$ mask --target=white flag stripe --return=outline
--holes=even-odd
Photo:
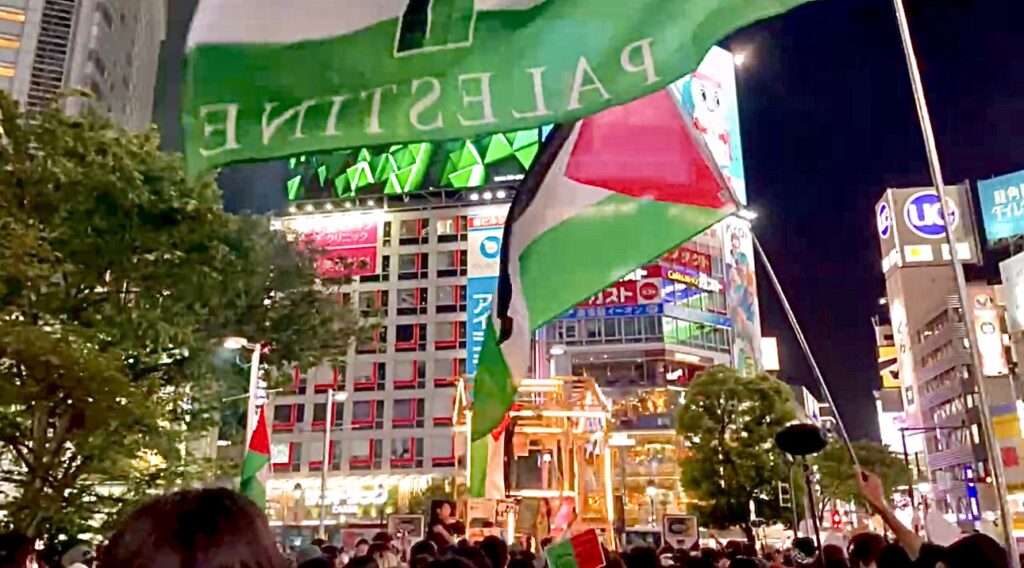
[[[344,35],[371,26],[380,22],[400,18],[410,0],[200,0],[188,39],[188,49],[205,44],[284,44],[325,39]],[[548,0],[474,0],[477,11],[518,10],[529,9]]]
[[[382,21],[399,18],[410,0],[201,0],[195,14],[188,40],[188,49],[204,44],[282,44],[324,39],[340,36],[371,26]]]

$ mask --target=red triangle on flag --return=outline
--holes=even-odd
[[[260,409],[256,425],[249,442],[249,451],[270,456],[270,444],[266,418],[266,405],[262,405]]]
[[[668,90],[662,90],[630,103],[605,110],[582,121],[565,172],[566,177],[584,184],[639,198],[719,209],[731,203],[726,184],[712,156]]]

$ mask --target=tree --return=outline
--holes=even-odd
[[[818,482],[821,489],[822,499],[819,513],[826,511],[830,501],[854,501],[866,506],[858,488],[850,455],[846,447],[842,442],[834,440],[823,451],[812,459],[813,464],[817,466]],[[859,441],[852,444],[861,467],[879,475],[887,494],[891,495],[897,487],[907,487],[911,482],[911,473],[901,457],[894,454],[885,446],[875,442]]]
[[[405,508],[405,512],[411,514],[422,514],[429,517],[431,512],[431,505],[434,500],[441,500],[454,501],[453,485],[456,481],[453,479],[432,479],[430,484],[420,490],[413,492],[409,495],[408,502]]]
[[[67,117],[55,106],[25,115],[11,99],[0,93],[0,240],[0,442],[0,505],[5,523],[32,536],[96,532],[97,525],[140,496],[205,478],[207,465],[187,450],[197,433],[206,433],[216,424],[221,397],[246,393],[216,362],[234,358],[221,350],[222,337],[240,335],[272,346],[265,359],[271,379],[292,366],[343,358],[352,340],[366,331],[355,312],[324,291],[316,279],[312,251],[293,246],[264,219],[226,214],[213,178],[187,179],[180,156],[161,153],[155,133],[127,133],[95,113]]]
[[[721,528],[740,525],[751,539],[753,534],[750,525],[750,502],[754,501],[758,515],[772,521],[789,512],[778,510],[777,483],[788,479],[786,460],[774,444],[774,434],[795,418],[791,392],[785,384],[765,374],[748,376],[728,367],[716,366],[699,373],[687,389],[684,403],[677,412],[677,429],[689,449],[682,462],[682,486],[688,497],[697,502],[696,512],[706,526]]]

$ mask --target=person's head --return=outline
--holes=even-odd
[[[878,557],[885,545],[885,539],[876,533],[869,532],[865,532],[854,535],[849,542],[847,549],[851,568],[874,568]]]
[[[435,510],[437,518],[443,522],[448,522],[452,514],[452,508],[450,503],[446,501],[440,501],[436,506]]]
[[[511,559],[508,565],[508,568],[537,568],[533,561],[527,559],[522,557],[517,557],[512,559]],[[606,568],[622,568],[620,560],[620,566],[615,566],[610,562],[606,563]]]
[[[841,547],[834,544],[823,545],[822,552],[824,563],[826,568],[850,568],[846,558],[845,553]]]
[[[393,540],[392,535],[386,531],[380,531],[375,533],[372,539],[372,543],[383,543],[390,544]]]
[[[334,568],[334,563],[323,556],[319,556],[305,561],[297,565],[297,568]]]
[[[627,568],[647,568],[656,567],[661,564],[654,548],[647,546],[635,546],[623,555],[623,560]]]
[[[425,539],[415,542],[410,548],[410,557],[420,556],[421,555],[426,556],[432,559],[438,557],[438,550],[436,544],[429,540]]]
[[[437,557],[424,554],[420,554],[418,555],[411,555],[409,562],[409,568],[426,568]]]
[[[980,566],[995,568],[1007,568],[1008,562],[1006,551],[997,541],[986,535],[979,533],[975,533],[963,537],[947,547],[941,556],[941,560],[936,566],[940,568],[974,568]]]
[[[813,560],[817,553],[817,548],[814,540],[808,537],[801,537],[794,539],[792,544],[793,550],[793,559],[795,563],[800,564],[809,562]]]
[[[729,568],[759,568],[758,564],[756,560],[752,558],[744,556],[737,556],[739,557],[732,558],[729,563]]]
[[[876,568],[910,568],[913,564],[907,552],[899,544],[886,544],[881,549],[876,559]]]
[[[327,544],[321,547],[322,555],[327,559],[333,564],[337,560],[340,555],[340,549],[336,546]]]
[[[368,553],[369,544],[370,544],[368,540],[364,538],[360,538],[356,543],[354,552],[356,556],[364,556]]]
[[[322,538],[316,538],[312,539],[310,544],[318,548],[322,548],[326,543],[326,541]]]
[[[30,568],[36,566],[35,551],[34,540],[25,535],[17,532],[7,532],[0,535],[0,568]]]
[[[480,549],[479,547],[471,545],[466,541],[460,541],[458,545],[450,550],[448,554],[462,559],[469,563],[474,568],[490,568],[490,561]]]
[[[227,488],[181,491],[156,498],[130,514],[112,536],[103,551],[101,565],[107,568],[130,568],[148,566],[171,568],[202,565],[206,568],[230,568],[240,566],[252,568],[280,568],[288,565],[285,558],[279,553],[263,512],[249,499]]]
[[[374,558],[368,555],[358,555],[351,559],[345,568],[380,568]]]
[[[389,543],[381,542],[373,542],[369,547],[368,552],[368,556],[372,557],[380,568],[397,568],[399,561],[398,557],[393,551]]]
[[[508,545],[504,540],[497,536],[489,535],[484,538],[480,543],[479,548],[491,563],[491,568],[506,568],[509,560]]]
[[[96,555],[91,545],[81,542],[69,548],[59,557],[60,566],[69,568],[75,566],[92,566],[95,561]]]
[[[323,557],[321,550],[317,547],[311,544],[309,545],[305,545],[298,548],[295,554],[295,560],[297,565],[301,565],[310,560],[311,560]]]

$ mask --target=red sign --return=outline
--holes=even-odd
[[[468,217],[468,229],[478,229],[500,227],[504,225],[506,221],[506,215],[502,214],[496,215],[474,216]]]
[[[580,304],[579,307],[611,306],[651,304],[661,302],[661,280],[657,278],[643,278],[645,279],[620,281],[605,289]]]
[[[705,274],[712,274],[712,259],[710,255],[687,248],[683,246],[663,256],[662,261],[672,265],[691,268]]]
[[[325,217],[321,225],[292,227],[299,232],[299,246],[315,249],[319,253],[317,261],[317,274],[323,278],[342,278],[376,274],[378,269],[377,262],[377,246],[379,239],[379,220],[367,217],[348,215]]]

